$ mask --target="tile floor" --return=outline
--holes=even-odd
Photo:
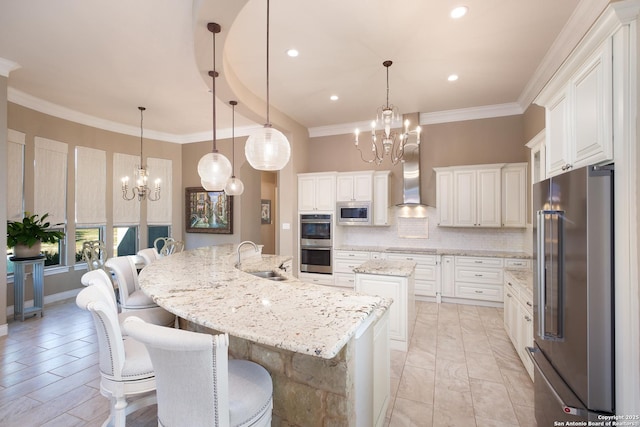
[[[392,351],[392,396],[386,426],[465,426],[534,426],[532,384],[502,327],[502,309],[450,304],[438,304],[419,302],[415,329],[408,352]],[[99,393],[99,374],[97,364],[97,344],[90,315],[76,307],[73,300],[45,307],[45,317],[9,323],[9,335],[0,339],[0,425],[5,427],[60,426],[100,426],[108,414],[108,401]],[[128,417],[128,426],[157,426],[154,406],[139,411]]]

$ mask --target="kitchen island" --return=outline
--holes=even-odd
[[[371,426],[374,410],[370,387],[373,367],[377,353],[388,359],[388,347],[374,342],[374,329],[387,322],[388,299],[304,283],[276,268],[290,257],[258,255],[243,261],[237,269],[236,245],[223,245],[190,250],[159,259],[143,269],[139,278],[141,288],[160,306],[180,317],[181,328],[208,333],[227,332],[230,336],[230,356],[254,361],[265,367],[271,374],[274,384],[273,425],[310,426],[334,425],[357,426]],[[274,281],[254,276],[249,271],[275,271],[287,280]]]

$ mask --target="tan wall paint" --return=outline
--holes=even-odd
[[[534,137],[542,130],[545,128],[545,111],[544,107],[539,106],[535,104],[531,104],[526,110],[523,115],[524,127],[524,138],[526,142],[530,141]]]
[[[263,253],[270,254],[275,254],[276,228],[275,218],[277,217],[277,201],[276,197],[277,185],[277,174],[269,172],[261,172],[261,199],[271,200],[271,224],[261,224],[260,231],[261,237],[260,242],[264,245],[263,249]]]
[[[0,194],[4,194],[0,199],[3,203],[0,203],[0,247],[5,248],[7,243],[6,234],[7,209],[6,204],[7,172],[7,137],[8,133],[7,118],[7,100],[8,78],[0,75],[0,190]],[[7,261],[4,255],[0,257],[0,278],[4,278],[0,282],[2,285],[0,287],[0,336],[7,334],[7,287]],[[2,253],[6,253],[6,248]]]
[[[112,197],[113,185],[119,185],[119,179],[111,178],[113,173],[113,154],[117,152],[139,156],[140,150],[140,136],[131,136],[107,131],[87,126],[50,116],[9,102],[8,107],[8,127],[26,134],[25,161],[25,208],[32,211],[34,190],[33,173],[34,139],[37,136],[55,140],[68,144],[69,150],[67,184],[67,239],[70,245],[75,234],[74,214],[75,196],[74,182],[75,178],[74,161],[76,146],[83,146],[106,151],[107,163],[107,184],[106,195],[107,225],[106,242],[107,248],[113,248],[112,225],[113,208]],[[183,211],[182,171],[181,147],[179,145],[145,138],[143,154],[145,158],[150,157],[172,159],[172,209],[175,214]],[[45,276],[45,296],[75,289],[81,287],[80,278],[84,270],[72,271],[75,262],[73,250],[67,250],[66,262],[71,268],[71,272]],[[172,237],[179,239],[183,239],[183,215],[173,214]],[[140,244],[145,247],[147,237],[146,228],[146,202],[142,202],[140,229]],[[8,290],[9,305],[13,303],[13,289]],[[112,250],[108,249],[108,256],[113,256]],[[27,297],[32,297],[28,290]]]
[[[422,133],[420,150],[421,168],[421,189],[422,203],[435,206],[435,174],[433,167],[509,162],[525,162],[528,157],[523,131],[523,115],[464,121],[422,126]],[[391,170],[391,204],[402,203],[402,170],[400,164],[394,166],[387,160],[377,167],[362,161],[353,143],[354,138],[352,134],[312,138],[309,147],[309,163],[308,172],[371,170]],[[360,133],[360,145],[363,149],[369,139],[369,133]]]

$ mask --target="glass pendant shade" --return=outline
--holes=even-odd
[[[224,190],[226,184],[232,173],[232,167],[230,162],[223,154],[211,152],[204,155],[198,162],[198,171],[203,187],[208,191],[220,191]]]
[[[240,179],[233,176],[227,181],[224,191],[227,195],[232,196],[237,196],[242,194],[244,190],[244,185]]]
[[[289,142],[283,133],[269,126],[265,127],[251,134],[246,141],[245,150],[245,157],[252,167],[257,170],[271,171],[280,170],[288,163],[290,156],[290,147]]]

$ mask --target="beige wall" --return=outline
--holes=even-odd
[[[523,114],[524,118],[524,138],[526,142],[530,141],[534,137],[542,130],[545,128],[545,109],[542,107],[535,104],[531,104]]]
[[[67,185],[67,245],[72,248],[75,234],[74,212],[75,198],[74,178],[75,180],[74,159],[76,146],[89,147],[106,151],[107,163],[107,185],[106,194],[107,224],[106,241],[108,256],[112,256],[113,238],[112,227],[113,223],[112,200],[113,185],[119,185],[119,178],[113,178],[113,154],[117,152],[139,156],[140,150],[140,136],[130,136],[94,128],[43,114],[9,102],[7,115],[9,128],[26,134],[25,161],[25,210],[32,210],[34,205],[33,197],[35,185],[46,185],[46,183],[34,183],[33,174],[34,139],[36,136],[56,140],[69,145]],[[174,213],[171,227],[173,238],[182,239],[183,231],[182,211],[183,205],[181,147],[176,144],[153,140],[145,138],[143,156],[172,159],[172,208]],[[75,255],[72,249],[66,253],[66,265],[71,266],[71,272],[45,276],[45,296],[80,288],[80,278],[84,270],[74,271]],[[146,203],[152,203],[144,201],[141,207],[140,236],[141,247],[146,247],[147,236],[146,229]],[[8,293],[8,303],[13,305],[13,290],[11,286]],[[27,299],[33,297],[29,288],[26,294]],[[140,203],[135,200],[130,203]]]
[[[422,133],[420,149],[421,177],[421,188],[422,202],[435,207],[435,173],[432,168],[445,166],[527,161],[528,151],[524,145],[526,141],[524,135],[524,121],[522,115],[437,124],[422,126]],[[394,166],[387,160],[378,167],[363,162],[353,143],[353,134],[312,138],[309,147],[309,163],[308,172],[332,171],[379,170],[391,170],[391,204],[402,203],[402,173],[401,164]],[[370,133],[360,133],[360,146],[365,151],[364,146],[369,141]]]

